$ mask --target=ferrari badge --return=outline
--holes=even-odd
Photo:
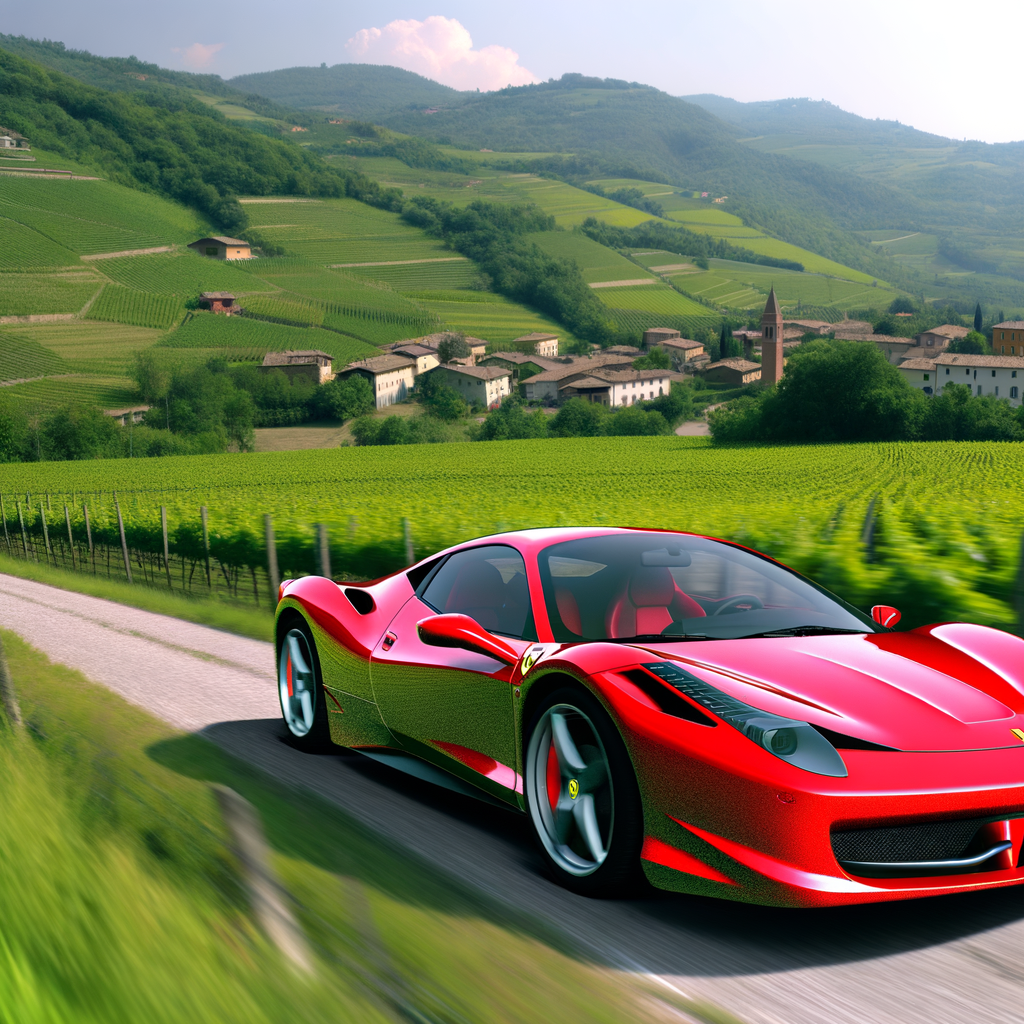
[[[579,782],[575,779],[571,779],[568,787],[571,798],[575,800],[577,798],[579,791]]]

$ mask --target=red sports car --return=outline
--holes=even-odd
[[[308,751],[342,745],[406,771],[526,812],[553,876],[587,895],[625,890],[643,874],[656,887],[775,905],[814,906],[897,899],[1017,884],[1024,880],[1024,640],[990,628],[954,622],[893,633],[898,611],[879,606],[868,616],[773,559],[732,543],[684,533],[618,529],[539,529],[493,536],[462,544],[372,584],[338,584],[318,576],[283,583],[276,630],[282,715],[295,743]]]

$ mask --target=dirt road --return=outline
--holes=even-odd
[[[627,902],[586,900],[569,894],[543,878],[523,818],[397,774],[354,753],[306,757],[280,742],[270,645],[111,603],[0,575],[0,623],[48,654],[180,728],[200,731],[216,744],[282,780],[310,788],[388,837],[496,896],[569,932],[608,964],[655,974],[690,996],[717,1004],[749,1024],[1002,1024],[1024,1021],[1024,889],[831,911],[784,911],[671,895]]]

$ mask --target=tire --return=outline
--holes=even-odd
[[[643,813],[634,770],[619,733],[598,700],[580,687],[563,687],[548,695],[533,715],[527,737],[525,763],[525,792],[528,814],[544,860],[553,878],[566,888],[586,896],[621,896],[636,890],[641,884],[640,856],[643,834]]]
[[[322,753],[332,748],[319,660],[311,631],[305,620],[295,616],[282,625],[278,648],[278,693],[289,744],[307,753]]]

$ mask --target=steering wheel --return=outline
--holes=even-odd
[[[747,594],[741,594],[729,598],[722,602],[712,613],[714,616],[732,613],[741,610],[739,606],[749,604],[750,608],[743,608],[744,611],[749,610],[763,609],[764,605],[763,601],[755,595]]]

